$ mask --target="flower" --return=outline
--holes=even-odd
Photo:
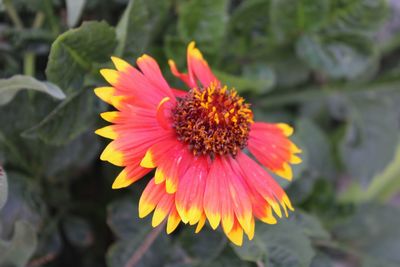
[[[173,232],[181,221],[186,224],[197,225],[196,233],[200,231],[207,219],[213,230],[220,225],[227,236],[235,245],[242,245],[244,231],[250,240],[254,237],[255,217],[265,223],[273,224],[277,222],[275,215],[282,218],[282,210],[288,217],[288,209],[293,210],[290,200],[284,191],[263,167],[289,180],[293,177],[290,165],[300,163],[301,159],[296,155],[302,151],[287,138],[294,132],[291,127],[284,123],[273,124],[253,121],[253,114],[248,103],[233,90],[224,85],[216,78],[199,50],[195,46],[195,42],[190,42],[187,51],[188,74],[179,72],[174,61],[170,60],[169,64],[173,75],[181,79],[189,88],[189,92],[171,88],[164,78],[156,61],[146,54],[137,59],[137,69],[118,57],[111,57],[116,69],[102,69],[101,73],[111,86],[96,88],[95,92],[98,97],[115,107],[117,111],[101,113],[101,117],[112,124],[96,131],[98,135],[114,140],[107,145],[100,157],[103,160],[124,168],[113,183],[112,188],[121,188],[126,187],[138,180],[155,168],[155,174],[146,187],[139,201],[139,217],[145,217],[153,211],[152,225],[155,227],[167,219],[167,233]],[[255,159],[245,153],[245,148],[253,155]]]

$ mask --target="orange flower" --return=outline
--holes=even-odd
[[[139,206],[139,216],[144,217],[154,211],[152,223],[154,228],[167,218],[167,233],[173,232],[181,221],[186,224],[197,225],[196,232],[200,231],[207,219],[214,230],[221,224],[228,238],[237,245],[242,245],[244,231],[250,240],[254,237],[255,217],[268,224],[276,223],[275,215],[282,217],[282,211],[287,215],[293,208],[285,192],[262,166],[290,181],[292,177],[291,164],[301,163],[301,159],[296,154],[302,152],[287,138],[294,132],[291,127],[284,123],[272,124],[253,121],[253,114],[248,103],[233,89],[227,88],[215,77],[201,53],[193,42],[188,45],[187,54],[188,74],[179,72],[174,62],[170,59],[169,63],[172,73],[186,83],[190,89],[188,92],[171,88],[164,78],[156,61],[148,55],[141,56],[137,61],[137,68],[118,58],[112,57],[116,70],[104,69],[100,72],[112,86],[96,88],[95,92],[101,99],[115,107],[117,111],[106,112],[101,114],[104,119],[113,124],[95,131],[99,135],[112,139],[101,155],[101,159],[124,168],[113,184],[113,188],[127,187],[155,168],[154,178],[149,182],[140,199]],[[244,152],[245,148],[257,159],[255,161]]]

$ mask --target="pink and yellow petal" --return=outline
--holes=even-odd
[[[168,215],[171,210],[171,209],[174,204],[174,196],[169,194],[164,193],[164,195],[159,202],[156,207],[153,215],[152,222],[152,226],[155,227],[159,225]]]
[[[168,217],[167,224],[166,232],[169,234],[173,232],[178,226],[181,221],[181,219],[175,207],[172,207],[171,211]]]
[[[208,173],[208,169],[206,161],[202,158],[198,158],[188,169],[186,173],[183,175],[179,181],[178,189],[176,192],[175,198],[176,208],[181,218],[184,223],[189,223],[192,225],[196,224],[200,220],[203,210],[203,199],[206,182],[206,178]],[[197,179],[193,179],[194,176]]]
[[[161,185],[157,185],[154,183],[154,179],[152,179],[148,184],[142,194],[139,201],[139,217],[142,218],[146,216],[152,212],[155,208],[161,199],[165,194]]]
[[[225,233],[231,242],[238,246],[241,246],[243,242],[243,230],[238,221],[236,219],[232,228],[229,232],[225,232]]]
[[[208,64],[203,57],[199,49],[195,47],[195,42],[192,41],[188,46],[187,51],[187,58],[188,70],[189,80],[193,80],[195,76],[198,79],[204,87],[208,87],[211,83],[215,83],[219,84],[219,82],[212,72]]]
[[[120,114],[120,112],[118,111],[107,111],[109,112],[104,112],[100,114],[100,115],[104,120],[108,122],[113,123],[119,118]]]
[[[189,77],[189,75],[184,73],[179,72],[175,62],[174,61],[170,59],[169,61],[168,59],[168,63],[170,67],[171,73],[176,77],[183,81],[189,88],[193,88],[196,87],[196,83],[193,76]]]
[[[274,211],[279,217],[282,217],[281,206],[286,210],[287,207],[291,207],[290,202],[285,192],[275,180],[260,166],[253,160],[243,153],[239,153],[236,158],[241,168],[247,184],[251,191],[255,191],[259,193],[268,203]]]
[[[232,201],[231,188],[232,186],[230,181],[232,173],[229,165],[227,164],[221,158],[221,163],[218,176],[220,180],[220,184],[218,194],[219,200],[221,207],[221,219],[223,230],[226,232],[230,232],[233,226],[235,217],[234,208],[234,204]]]
[[[114,87],[99,87],[94,89],[95,94],[102,100],[107,103],[112,104],[112,99],[114,96],[116,91]]]
[[[121,149],[117,148],[116,143],[116,141],[112,141],[112,142],[108,144],[100,156],[100,159],[104,161],[107,161],[117,166],[124,166],[125,158],[124,154]]]
[[[246,184],[242,179],[241,175],[233,170],[231,164],[235,164],[235,162],[230,162],[227,160],[225,160],[225,170],[227,174],[228,179],[228,187],[230,192],[231,198],[231,202],[233,205],[234,212],[237,219],[241,226],[247,234],[251,234],[252,221],[253,217],[252,210],[252,206],[248,192],[250,192]],[[235,159],[229,158],[230,161],[234,161]]]
[[[117,189],[124,188],[128,186],[142,178],[145,175],[151,171],[151,169],[141,168],[138,164],[134,164],[124,168],[116,178],[113,183],[112,186],[113,189]]]
[[[168,84],[162,74],[158,64],[153,58],[145,54],[143,55],[137,59],[137,64],[140,69],[149,82],[159,90],[166,97],[170,97],[171,101],[174,102],[175,100],[174,96]]]
[[[254,123],[250,132],[248,144],[248,147],[251,153],[256,157],[259,162],[280,176],[291,181],[293,175],[292,170],[289,164],[297,164],[301,162],[301,158],[294,154],[302,152],[286,137],[293,133],[293,128],[286,124],[281,123],[277,124],[261,123]]]
[[[178,141],[176,140],[167,138],[167,139],[160,142],[158,142],[151,146],[147,151],[140,164],[142,167],[149,168],[153,168],[157,167],[160,162],[160,161],[166,153],[178,145]],[[173,159],[168,159],[171,160]]]
[[[114,56],[112,56],[111,59],[116,69],[121,72],[125,72],[130,68],[134,68],[129,63],[122,59]]]
[[[218,191],[223,190],[223,186],[221,183],[223,178],[224,172],[221,171],[222,166],[220,162],[220,158],[218,156],[211,165],[209,173],[207,177],[207,181],[204,194],[204,198],[203,202],[205,214],[212,228],[215,229],[217,228],[221,220],[221,195]]]
[[[172,153],[172,157],[173,159],[172,163],[169,159],[167,166],[166,167],[159,165],[164,170],[166,183],[165,184],[166,188],[166,192],[171,194],[176,192],[179,183],[179,179],[187,170],[190,165],[193,161],[194,157],[187,148],[182,145],[178,145]]]
[[[113,86],[115,86],[118,82],[120,78],[121,75],[120,74],[117,70],[109,69],[101,69],[100,72],[101,74],[107,82]]]
[[[204,212],[203,212],[199,221],[195,230],[195,233],[199,233],[201,231],[205,224],[207,218]]]
[[[171,118],[170,115],[172,106],[171,105],[171,101],[170,97],[164,97],[160,102],[157,108],[156,116],[157,120],[161,127],[167,130],[173,129],[172,128]]]
[[[115,129],[115,126],[113,125],[108,125],[110,126],[106,126],[95,131],[96,134],[103,137],[108,138],[113,140],[118,138],[118,134]]]

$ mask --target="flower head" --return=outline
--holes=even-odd
[[[104,119],[112,124],[96,131],[101,136],[112,139],[101,155],[101,159],[124,168],[113,183],[113,188],[120,188],[128,186],[141,178],[155,168],[154,176],[147,185],[139,201],[139,216],[144,217],[154,211],[152,222],[154,227],[167,219],[167,233],[173,232],[181,221],[186,224],[197,225],[196,232],[200,231],[207,219],[214,230],[221,224],[223,230],[231,241],[238,245],[242,244],[244,232],[250,240],[254,237],[255,218],[269,224],[277,223],[275,216],[281,217],[293,208],[287,195],[264,167],[288,180],[292,178],[291,164],[301,163],[301,159],[296,155],[302,151],[287,138],[294,132],[289,125],[281,123],[277,124],[254,122],[250,106],[235,90],[224,85],[215,77],[201,53],[193,42],[188,45],[187,55],[188,73],[180,73],[172,59],[169,63],[172,73],[188,85],[189,91],[178,90],[170,87],[164,78],[156,61],[148,55],[144,55],[137,60],[137,68],[118,58],[112,57],[116,70],[104,69],[100,72],[112,86],[96,88],[95,92],[101,99],[115,107],[117,111],[106,112],[101,114]],[[255,159],[245,154],[247,149]]]

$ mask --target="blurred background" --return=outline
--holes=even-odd
[[[400,114],[400,1],[370,0],[65,0],[0,0],[0,166],[0,247],[0,267],[72,266],[215,267],[396,267],[400,266],[400,155],[399,136]],[[287,219],[283,219],[276,225],[257,224],[254,240],[239,247],[230,244],[220,231],[211,231],[208,226],[198,235],[191,226],[180,227],[174,234],[168,236],[162,231],[157,237],[152,231],[149,220],[139,220],[137,213],[138,199],[149,176],[126,189],[112,190],[110,185],[121,169],[99,161],[99,154],[107,141],[94,135],[94,130],[104,125],[98,114],[110,108],[94,96],[93,88],[107,84],[99,75],[99,68],[111,67],[110,55],[120,56],[132,63],[144,52],[157,58],[171,86],[185,88],[170,74],[167,64],[169,58],[175,59],[181,69],[185,68],[186,45],[194,39],[219,78],[236,89],[251,103],[257,120],[289,123],[295,127],[294,139],[303,150],[303,163],[296,167],[293,183],[277,178],[287,191],[297,210]],[[146,246],[151,238],[156,238],[152,246]],[[138,250],[141,257],[131,259]]]

